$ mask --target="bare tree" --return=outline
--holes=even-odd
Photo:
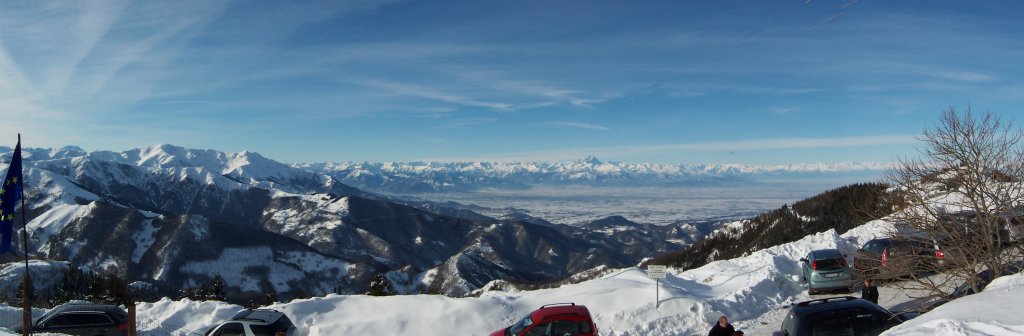
[[[1023,192],[1021,182],[1024,177],[1024,132],[990,112],[975,114],[969,108],[960,114],[952,106],[942,114],[938,123],[925,131],[918,139],[923,142],[919,158],[900,160],[888,173],[888,178],[905,203],[905,208],[889,217],[896,227],[892,233],[894,239],[907,242],[905,250],[891,257],[903,270],[898,272],[910,279],[900,285],[905,289],[913,287],[918,295],[945,298],[960,284],[968,283],[976,290],[980,289],[977,272],[988,269],[997,277],[1013,269],[1008,265],[1023,258],[1024,250],[1019,242],[1019,231],[1014,232],[1013,223],[1019,223]]]

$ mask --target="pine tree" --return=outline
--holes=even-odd
[[[16,307],[21,307],[24,303],[23,299],[26,292],[26,290],[29,294],[29,302],[33,302],[33,292],[31,283],[24,281],[24,276],[19,283],[16,294],[12,301]],[[26,289],[26,284],[28,284],[28,289]]]
[[[209,284],[202,284],[196,288],[194,292],[194,296],[191,299],[195,301],[207,301],[210,295]]]
[[[261,304],[264,306],[268,306],[274,304],[277,300],[277,296],[276,291],[272,288],[268,289],[270,290],[264,290],[263,294],[262,295],[262,300]]]
[[[390,282],[383,273],[379,273],[374,276],[369,285],[366,295],[377,296],[387,296],[394,295],[395,291]]]
[[[111,304],[127,304],[131,299],[128,290],[126,281],[113,272],[108,272],[104,279],[104,285],[106,293],[105,302]]]
[[[177,298],[177,300],[181,300],[188,299],[195,301],[196,294],[195,293],[195,289],[191,287],[187,287],[181,289]]]
[[[219,274],[214,276],[207,288],[206,299],[216,301],[226,301],[226,289],[225,280]]]
[[[106,302],[108,295],[105,285],[104,279],[98,276],[92,275],[94,276],[89,276],[88,283],[88,287],[86,295],[86,298],[89,302],[98,303]]]

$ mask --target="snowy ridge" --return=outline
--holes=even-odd
[[[639,175],[662,176],[694,175],[721,176],[748,174],[807,173],[819,173],[882,170],[889,168],[892,164],[865,162],[810,163],[770,165],[736,164],[684,164],[630,163],[601,161],[593,157],[577,161],[552,163],[542,162],[385,162],[381,163],[359,162],[350,162],[338,163],[328,162],[297,164],[293,166],[317,171],[351,171],[355,174],[376,174],[380,173],[403,174],[448,173],[478,173],[493,176],[509,176],[526,173],[543,174],[559,174],[566,177],[575,176],[580,179],[593,178],[600,175]]]
[[[273,188],[295,191],[296,184],[301,187],[324,186],[330,181],[325,177],[271,160],[257,153],[245,151],[234,153],[222,152],[210,149],[192,149],[166,144],[132,149],[121,152],[103,151],[87,152],[78,147],[70,146],[59,149],[41,148],[24,148],[23,157],[27,167],[36,166],[70,176],[78,176],[82,175],[99,176],[105,174],[104,179],[120,183],[131,183],[134,177],[103,168],[104,165],[119,164],[148,170],[149,174],[176,176],[181,179],[189,178],[214,184],[221,188],[239,188],[238,184],[266,188]],[[9,162],[12,148],[0,147],[0,160]],[[104,163],[98,165],[88,163]]]
[[[725,164],[682,164],[630,163],[602,161],[592,156],[579,161],[550,163],[544,162],[385,162],[381,163],[359,162],[294,164],[295,167],[326,174],[346,183],[372,190],[414,192],[453,190],[471,190],[485,188],[520,188],[532,185],[569,184],[630,186],[645,186],[671,184],[706,184],[742,182],[765,177],[789,177],[837,174],[876,174],[890,167],[890,164],[863,162],[810,163],[775,165]]]

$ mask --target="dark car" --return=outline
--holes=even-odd
[[[127,335],[127,323],[128,319],[127,312],[118,306],[97,304],[82,302],[72,302],[63,304],[54,308],[34,321],[31,329],[32,333],[55,333],[88,336],[102,335],[115,336]],[[19,325],[13,329],[19,334],[23,331]]]
[[[205,336],[269,336],[286,335],[290,336],[296,334],[296,328],[291,320],[283,313],[276,310],[268,309],[247,309],[237,314],[229,321],[224,322],[206,332]]]
[[[917,315],[914,313],[895,314],[877,305],[866,300],[847,296],[822,299],[801,302],[793,305],[783,321],[780,333],[786,336],[835,335],[859,335],[870,336],[877,335]]]
[[[527,315],[511,326],[491,333],[491,336],[598,336],[597,327],[593,322],[589,310],[584,306],[571,303],[560,303],[556,304],[545,305]]]
[[[879,279],[892,279],[905,277],[912,274],[928,271],[934,271],[946,265],[946,253],[936,241],[927,242],[923,240],[900,238],[878,238],[866,242],[855,257],[854,266],[859,274]]]
[[[976,294],[976,292],[970,281],[967,281],[959,286],[946,298],[940,299],[930,304],[926,307],[926,310],[931,310],[950,301],[966,296]],[[976,276],[978,290],[982,290],[994,280],[993,277],[994,273],[989,268],[975,275]],[[1003,275],[1018,273],[1024,270],[1024,265],[1018,263],[1014,263],[1006,266],[1002,273]]]
[[[980,221],[985,223],[994,221],[998,226],[998,234],[991,237],[1004,245],[1019,243],[1024,235],[1024,207],[1018,207],[1011,210],[989,213],[982,213],[982,219],[973,211],[963,211],[940,216],[940,221],[951,222],[968,222]]]

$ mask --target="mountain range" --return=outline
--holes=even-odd
[[[588,269],[634,265],[644,257],[688,246],[713,229],[711,223],[680,223],[664,226],[637,224],[617,216],[576,227],[557,224],[523,215],[497,219],[477,214],[455,204],[405,201],[357,189],[329,174],[280,163],[251,152],[232,153],[161,145],[118,152],[104,151],[88,152],[74,146],[57,149],[24,148],[23,156],[30,254],[40,259],[62,261],[71,265],[121,274],[129,279],[148,282],[169,296],[182,288],[208,283],[216,274],[225,279],[230,297],[240,300],[273,291],[282,299],[334,292],[360,294],[375,275],[385,274],[402,293],[433,292],[459,297],[498,279],[526,283],[554,281]],[[11,149],[0,147],[0,162],[10,162]]]
[[[344,183],[366,190],[397,194],[457,191],[471,191],[483,189],[525,189],[534,186],[555,186],[564,185],[634,187],[663,186],[710,186],[726,184],[752,183],[762,179],[799,178],[854,174],[868,176],[878,176],[889,164],[851,162],[774,165],[727,164],[682,164],[630,163],[603,161],[592,155],[578,161],[549,163],[543,162],[389,162],[377,163],[363,162],[331,163],[327,162],[294,164],[295,167],[324,174]]]

